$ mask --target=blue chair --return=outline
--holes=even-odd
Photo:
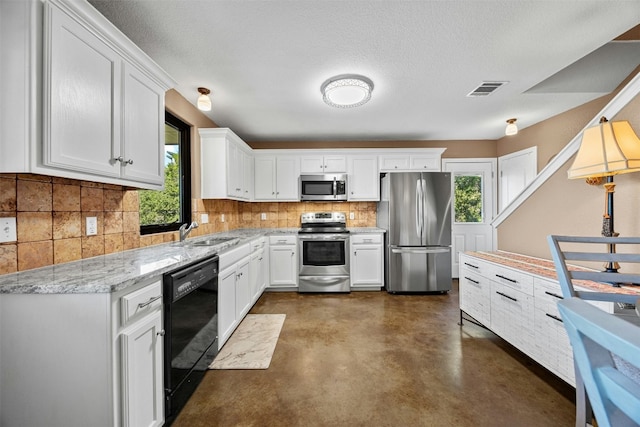
[[[614,427],[640,425],[640,327],[608,313],[576,297],[559,301],[558,307],[573,348],[575,364],[582,378],[599,427]]]
[[[558,236],[552,235],[547,237],[564,299],[576,297],[585,300],[614,302],[622,306],[635,305],[640,295],[621,294],[607,291],[621,283],[630,284],[640,284],[640,275],[632,272],[640,270],[640,238],[634,237],[623,238],[617,237],[590,237]],[[586,394],[581,373],[576,365],[576,427],[583,427],[591,423],[591,409]],[[599,292],[590,292],[575,290],[573,280],[588,280],[604,284],[603,290]],[[569,268],[568,261],[605,263],[602,267],[607,268],[607,272],[592,270]],[[640,323],[640,318],[631,310],[621,310],[618,315],[632,322]],[[621,264],[620,272],[615,269]]]

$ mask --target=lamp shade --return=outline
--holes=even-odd
[[[577,155],[568,173],[568,178],[573,179],[610,176],[618,174],[640,171],[640,140],[633,130],[628,121],[607,122],[603,117],[599,125],[586,129],[583,134],[581,144]]]

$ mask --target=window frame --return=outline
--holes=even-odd
[[[181,136],[179,145],[180,173],[180,211],[181,221],[176,223],[166,224],[140,225],[140,235],[170,232],[178,230],[181,225],[185,223],[191,223],[191,152],[190,148],[191,138],[191,126],[176,116],[165,110],[165,124],[168,124],[179,130]]]

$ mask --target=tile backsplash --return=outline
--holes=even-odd
[[[9,273],[152,245],[178,240],[178,232],[153,234],[141,236],[139,232],[139,203],[137,190],[122,186],[29,174],[0,174],[0,217],[16,217],[17,229],[17,242],[0,243],[0,274]],[[200,223],[202,214],[209,215],[209,223],[201,225],[191,233],[190,237],[242,228],[256,228],[299,227],[301,212],[336,210],[354,214],[355,219],[347,221],[349,227],[376,226],[376,202],[353,202],[331,203],[293,202],[271,203],[192,199],[192,218]],[[86,236],[86,217],[96,217],[98,226],[96,236]],[[261,220],[264,213],[267,220]]]

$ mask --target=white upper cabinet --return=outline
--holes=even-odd
[[[348,155],[348,201],[378,201],[380,197],[380,183],[378,169],[378,156],[365,154],[363,155]]]
[[[309,156],[305,155],[300,157],[300,170],[301,174],[312,173],[343,173],[347,171],[346,156],[342,155],[311,155]]]
[[[421,171],[441,171],[441,156],[445,149],[441,148],[426,148],[413,151],[406,151],[402,153],[381,154],[379,157],[379,164],[380,172]]]
[[[13,104],[20,107],[0,123],[0,128],[7,129],[9,124],[17,123],[16,129],[3,131],[0,146],[4,158],[0,165],[0,172],[27,172],[153,189],[162,189],[164,177],[164,94],[174,84],[173,80],[147,56],[87,2],[66,0],[26,0],[22,2],[2,2],[0,55],[12,61],[0,61],[0,73],[5,81],[10,76],[22,76],[2,101],[2,108]],[[5,15],[15,19],[17,25],[4,25]]]
[[[207,129],[199,129],[201,141],[201,199],[219,199],[250,200],[253,193],[253,161],[250,147],[228,128],[211,128]]]
[[[267,156],[257,155],[254,160],[255,185],[254,186],[254,200],[261,201],[299,201],[298,181],[300,173],[300,164],[298,156]]]

